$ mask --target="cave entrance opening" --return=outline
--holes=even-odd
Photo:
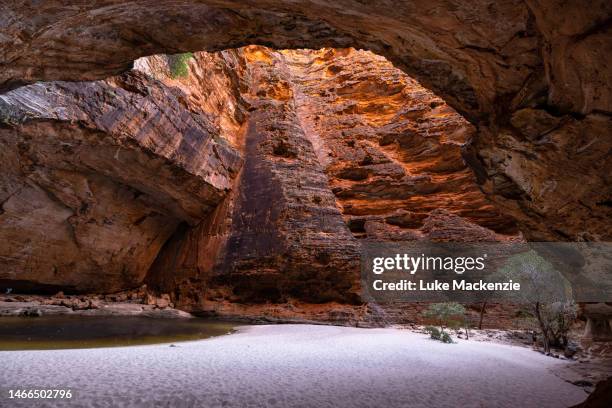
[[[203,111],[215,119],[220,139],[240,152],[243,162],[230,191],[207,221],[175,235],[159,254],[147,277],[148,284],[188,303],[200,303],[205,296],[217,296],[232,302],[285,304],[292,301],[312,303],[339,302],[359,305],[359,240],[478,240],[501,241],[521,238],[513,220],[496,209],[481,192],[475,176],[462,156],[476,129],[445,102],[382,57],[368,51],[352,49],[275,50],[257,45],[214,53],[197,52],[178,56],[151,56],[136,61],[134,68],[184,92],[183,103],[192,111]],[[201,286],[208,287],[203,296]]]
[[[168,293],[176,305],[190,309],[207,308],[207,302],[285,302],[291,299],[318,304],[334,301],[359,304],[359,240],[477,239],[502,240],[520,235],[513,221],[487,201],[465,159],[465,151],[476,129],[445,102],[381,56],[368,51],[344,48],[277,50],[255,45],[223,51],[150,56],[135,60],[132,71],[100,81],[35,83],[2,95],[7,120],[3,131],[3,160],[7,163],[33,163],[25,172],[15,166],[5,183],[10,194],[3,204],[3,234],[12,237],[2,255],[11,260],[0,279],[4,282],[28,281],[37,287],[63,287],[75,292],[114,292],[137,287],[144,282],[160,293]],[[16,257],[16,248],[31,248],[30,252]]]

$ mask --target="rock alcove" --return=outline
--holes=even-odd
[[[328,3],[265,1],[92,2],[70,7],[62,2],[42,2],[35,10],[25,3],[2,4],[0,48],[3,158],[2,215],[4,278],[16,283],[56,284],[67,289],[112,291],[147,281],[192,305],[204,298],[225,300],[224,284],[233,282],[232,296],[253,301],[291,297],[316,302],[331,301],[353,302],[357,283],[350,272],[324,276],[326,270],[350,271],[359,239],[380,236],[402,239],[435,235],[452,239],[454,234],[440,225],[455,226],[455,233],[475,239],[508,239],[521,232],[527,240],[610,240],[610,72],[605,63],[610,50],[610,3],[602,1],[585,10],[578,2],[482,2],[414,1],[401,3],[343,1]],[[170,52],[233,49],[251,43],[282,49],[336,47],[319,51],[273,51],[263,47],[195,54],[187,80],[164,77],[162,56],[137,61],[135,71],[127,72],[139,56]],[[232,266],[226,277],[211,273],[219,262]],[[89,83],[45,82],[22,88],[27,82],[91,80]],[[443,101],[421,87],[402,71],[442,97]],[[347,51],[351,47],[370,50],[392,62],[365,51]],[[263,254],[258,264],[250,261],[254,254]],[[411,110],[402,98],[416,100]],[[213,261],[210,253],[226,254]]]
[[[289,50],[277,51],[256,45],[222,52],[148,57],[137,60],[132,71],[103,81],[39,83],[14,90],[2,96],[5,127],[2,131],[5,163],[11,163],[4,184],[13,191],[4,204],[3,236],[11,237],[4,248],[6,284],[38,283],[66,291],[118,291],[146,283],[160,291],[174,294],[175,301],[198,305],[204,292],[217,290],[222,298],[238,302],[285,302],[291,298],[313,303],[334,301],[358,303],[359,239],[488,241],[520,239],[515,222],[488,202],[461,155],[476,129],[444,102],[383,58],[370,52],[352,49]]]

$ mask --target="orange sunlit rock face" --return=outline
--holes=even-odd
[[[484,227],[501,234],[517,234],[512,219],[499,213],[480,191],[473,174],[462,158],[461,149],[475,133],[476,129],[440,99],[403,73],[386,60],[367,51],[325,49],[317,51],[282,51],[285,62],[294,79],[298,115],[307,134],[316,147],[319,159],[324,166],[332,189],[347,221],[356,236],[381,239],[422,239],[428,237],[431,218],[461,219],[467,229]],[[447,239],[461,240],[466,237],[460,231],[455,234],[447,233]],[[490,232],[482,234],[482,239],[491,240],[495,235]]]
[[[177,289],[188,307],[232,311],[231,303],[274,301],[284,303],[293,300],[301,302],[353,301],[359,292],[359,239],[388,240],[494,241],[519,238],[512,219],[499,213],[485,198],[462,157],[462,148],[474,132],[473,127],[441,100],[404,74],[383,58],[368,52],[346,49],[276,51],[252,45],[238,51],[242,58],[240,101],[248,112],[239,136],[230,139],[242,141],[241,149],[245,163],[232,191],[211,222],[180,233],[160,255],[149,276],[149,283],[166,291]],[[202,296],[201,286],[207,287],[207,296]],[[197,53],[193,65],[203,59]]]
[[[500,213],[484,196],[461,154],[476,130],[443,101],[381,57],[369,52],[350,49],[275,51],[258,45],[215,53],[196,53],[188,62],[188,76],[172,75],[171,57],[160,55],[136,60],[134,70],[124,76],[82,85],[41,84],[12,91],[5,100],[13,112],[29,111],[2,131],[8,161],[32,157],[35,173],[19,171],[13,180],[48,191],[76,191],[85,182],[94,187],[93,204],[83,210],[81,193],[57,195],[63,206],[44,205],[49,221],[42,225],[37,214],[9,210],[12,223],[37,236],[67,218],[75,226],[76,236],[61,237],[56,246],[91,243],[86,250],[70,249],[70,256],[82,255],[80,261],[55,265],[57,256],[37,256],[37,263],[24,274],[17,265],[0,279],[90,289],[92,284],[106,291],[131,288],[145,282],[153,289],[170,294],[177,305],[188,310],[250,313],[235,304],[333,304],[335,312],[355,319],[355,312],[338,311],[337,304],[359,304],[359,253],[362,240],[494,241],[521,238],[511,218]],[[63,133],[49,140],[88,146],[93,143],[92,131],[102,136],[80,156],[44,143],[28,144],[28,150],[19,147],[29,138],[42,137],[40,119],[49,134]],[[122,196],[111,192],[121,188],[146,193],[142,200],[125,202],[136,221],[110,217],[120,211]],[[161,218],[157,224],[138,222],[148,207]],[[99,152],[120,150],[119,159],[91,153],[96,146]],[[69,163],[70,177],[53,169],[59,163]],[[38,99],[34,112],[22,101],[33,95]],[[13,248],[1,246],[4,257],[13,257]],[[42,253],[43,239],[29,244]],[[152,157],[150,162],[138,158],[141,150]],[[163,161],[163,167],[147,168],[156,160]],[[112,250],[123,241],[128,251]],[[58,103],[68,108],[58,113],[55,108]],[[203,185],[197,191],[183,186]],[[16,234],[15,227],[0,234]],[[315,307],[317,316],[326,308]],[[53,157],[48,163],[37,158]],[[283,310],[285,318],[294,312]],[[155,245],[145,246],[155,237]]]
[[[37,81],[97,81],[131,70],[134,60],[146,55],[185,52],[226,50],[261,43],[277,49],[317,49],[324,47],[368,49],[383,56],[438,95],[475,125],[478,133],[464,155],[486,196],[507,214],[515,218],[526,239],[533,241],[612,241],[612,182],[611,140],[612,122],[612,71],[608,62],[612,43],[608,22],[612,13],[612,1],[594,0],[587,8],[582,0],[503,1],[477,0],[467,1],[429,0],[366,1],[344,0],[327,1],[245,0],[165,0],[111,3],[107,0],[92,0],[85,2],[52,1],[32,7],[29,2],[0,2],[0,94]],[[208,78],[221,76],[225,68],[215,64],[200,66],[207,72],[196,80],[206,88]],[[251,62],[274,61],[264,52],[255,48],[246,56]],[[328,64],[324,77],[333,78],[338,67]],[[218,98],[214,94],[202,94],[204,106]],[[346,109],[368,110],[369,101]]]

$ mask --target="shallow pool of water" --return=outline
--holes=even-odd
[[[21,350],[112,347],[176,342],[202,339],[231,333],[238,324],[230,322],[197,318],[189,319],[157,319],[142,317],[119,317],[65,316],[23,317],[0,317],[0,350]]]

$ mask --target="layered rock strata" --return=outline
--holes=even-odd
[[[51,0],[33,4],[23,1],[6,2],[0,6],[0,81],[4,91],[37,80],[99,80],[128,70],[137,57],[158,53],[204,50],[213,51],[257,43],[278,48],[357,47],[381,54],[436,93],[478,128],[473,147],[464,154],[488,196],[516,219],[528,240],[610,240],[612,216],[610,178],[612,71],[607,63],[612,45],[612,3],[604,0],[594,1],[586,8],[583,1],[542,0],[479,1],[418,0],[371,2],[344,0],[334,2],[266,0],[148,1],[138,2],[99,0],[81,3]]]
[[[258,46],[212,54],[197,53],[187,61],[187,76],[173,75],[170,56],[154,56],[136,61],[134,72],[107,80],[87,83],[43,83],[22,88],[2,96],[3,136],[5,163],[3,231],[6,286],[28,285],[33,290],[114,291],[147,283],[161,293],[170,293],[175,302],[186,309],[206,311],[237,303],[317,303],[335,301],[351,304],[359,301],[359,240],[434,240],[493,241],[517,238],[517,231],[511,218],[499,213],[484,197],[460,153],[476,130],[438,98],[379,56],[355,49],[278,52]],[[42,211],[21,211],[18,204],[37,191],[30,201]]]
[[[461,156],[462,148],[470,142],[475,133],[475,128],[444,102],[395,67],[389,61],[368,51],[325,49],[317,51],[283,51],[283,56],[297,89],[296,102],[299,118],[318,151],[319,161],[325,165],[332,189],[349,226],[357,237],[387,241],[427,239],[465,241],[493,241],[517,234],[516,225],[510,217],[502,214],[487,200],[478,187],[475,177]]]
[[[232,304],[271,302],[285,305],[336,301],[352,303],[359,300],[359,239],[382,240],[494,241],[520,238],[512,219],[497,212],[478,189],[475,178],[461,158],[461,149],[475,130],[441,100],[380,57],[368,52],[353,50],[288,51],[278,52],[252,45],[239,51],[240,99],[248,111],[245,122],[233,140],[243,154],[245,163],[233,190],[211,217],[197,227],[180,229],[162,250],[147,279],[148,284],[163,292],[172,292],[177,303],[192,310],[243,315],[251,313]],[[191,65],[197,65],[202,57],[197,53]],[[277,315],[286,317],[293,313],[278,311]],[[191,74],[199,75],[192,66]]]
[[[232,193],[218,209],[212,218],[195,229],[181,231],[161,254],[150,275],[149,282],[165,291],[176,287],[186,302],[213,300],[253,303],[264,302],[283,303],[290,299],[317,303],[331,301],[358,302],[359,256],[358,245],[342,218],[322,167],[297,115],[292,79],[280,54],[261,47],[248,47],[241,51],[248,68],[248,84],[241,96],[248,106],[249,113],[241,131],[244,165]],[[226,286],[232,288],[230,293],[224,290]]]
[[[501,211],[489,203],[478,187],[479,174],[471,172],[469,144],[479,132],[437,97],[379,56],[355,49],[278,52],[255,46],[217,53],[196,53],[188,63],[189,73],[185,78],[172,78],[167,57],[157,56],[136,61],[136,71],[109,80],[86,83],[44,83],[21,88],[1,96],[3,160],[1,234],[6,238],[0,248],[6,266],[2,285],[36,291],[112,291],[139,286],[144,280],[161,293],[169,293],[179,307],[196,311],[258,315],[265,311],[264,302],[284,305],[272,314],[285,319],[317,302],[357,303],[359,291],[359,239],[390,240],[494,241],[520,239],[511,210]],[[354,320],[380,312],[331,305],[311,308],[320,319],[329,310],[339,319]]]
[[[136,71],[104,81],[81,83],[41,83],[1,96],[0,159],[3,168],[0,174],[0,253],[2,286],[16,290],[49,291],[114,291],[139,285],[161,248],[180,223],[194,225],[209,214],[226,195],[241,165],[240,155],[226,143],[220,142],[218,129],[204,111],[195,113],[186,109],[180,101],[182,96],[158,81]]]

